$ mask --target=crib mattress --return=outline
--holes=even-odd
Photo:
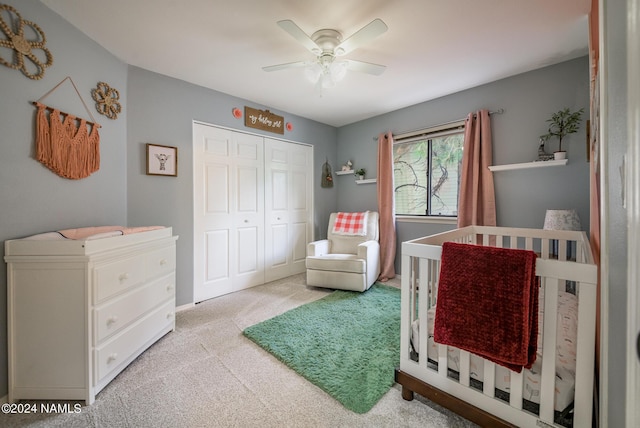
[[[558,321],[556,359],[555,410],[560,412],[567,408],[573,401],[575,389],[576,342],[577,334],[577,299],[575,295],[560,291],[558,298]],[[524,385],[523,398],[537,404],[540,402],[540,385],[542,361],[541,345],[542,341],[540,336],[538,342],[539,346],[536,360],[532,368],[524,370]],[[436,307],[427,310],[428,326],[428,336],[427,353],[429,359],[437,362],[439,355],[439,346],[433,339],[433,331]],[[495,375],[495,387],[506,393],[510,393],[510,370],[496,364]],[[474,354],[470,354],[470,377],[480,382],[484,381],[484,359]],[[460,372],[460,350],[453,347],[448,347],[447,360],[449,369]],[[412,323],[411,342],[416,354],[419,349],[419,318]],[[542,309],[539,315],[539,337],[542,331],[543,314]],[[541,293],[540,300],[545,296]],[[538,307],[543,308],[542,304]]]

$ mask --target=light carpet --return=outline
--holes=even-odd
[[[92,406],[83,405],[80,413],[0,414],[0,427],[59,428],[219,428],[235,427],[286,428],[331,428],[338,427],[361,428],[443,428],[448,427],[469,428],[475,425],[418,395],[410,402],[402,399],[399,385],[395,384],[368,413],[358,414],[347,409],[316,386],[303,378],[243,335],[242,331],[250,326],[330,294],[330,290],[307,286],[304,273],[203,302],[176,314],[176,331],[169,333],[134,361],[101,392]]]
[[[394,384],[394,368],[399,365],[400,345],[400,289],[376,283],[366,292],[343,291],[339,290],[321,299],[296,308],[244,330],[245,335],[309,381],[315,384],[349,409],[357,413],[367,413]]]

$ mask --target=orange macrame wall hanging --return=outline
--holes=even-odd
[[[100,168],[99,131],[100,125],[96,123],[71,78],[67,77],[50,91],[33,104],[37,106],[36,125],[36,159],[55,173],[62,177],[70,179],[81,179],[87,177]],[[91,122],[63,112],[57,109],[45,105],[39,102],[58,88],[66,79],[69,79],[93,121]]]

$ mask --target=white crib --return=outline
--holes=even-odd
[[[402,243],[402,303],[400,368],[396,370],[396,381],[401,384],[403,398],[411,400],[415,392],[483,426],[511,426],[528,427],[565,426],[592,427],[596,312],[596,293],[597,271],[586,235],[582,232],[473,226],[459,229]],[[483,365],[482,382],[477,382],[470,372],[471,360],[477,365],[478,358],[463,350],[456,350],[456,367],[452,367],[451,357],[447,345],[437,344],[437,361],[428,359],[429,331],[433,331],[433,317],[427,314],[436,304],[442,244],[448,241],[532,250],[537,253],[536,274],[540,279],[541,309],[538,316],[542,317],[538,348],[543,357],[539,377],[539,396],[533,410],[525,398],[526,369],[519,373],[509,371],[507,398],[499,385],[505,381],[496,382],[496,373],[507,370],[487,360],[480,360]],[[577,298],[577,335],[575,339],[575,393],[573,399],[573,411],[569,408],[559,416],[555,408],[557,371],[556,366],[559,291],[564,291],[568,287]],[[418,349],[412,349],[412,335],[419,334]]]

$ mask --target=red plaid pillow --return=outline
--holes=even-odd
[[[334,234],[347,235],[362,236],[366,235],[367,212],[348,213],[342,212],[338,212],[336,215],[333,231]]]

